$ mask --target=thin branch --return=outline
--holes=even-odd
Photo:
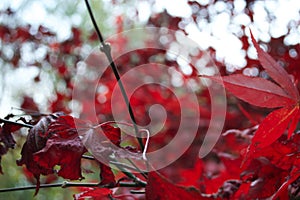
[[[144,185],[136,182],[119,182],[117,186],[113,185],[99,185],[99,183],[86,183],[68,182],[66,181],[62,183],[46,184],[42,184],[38,187],[41,188],[53,188],[58,187],[62,188],[77,187],[96,187],[105,188],[124,187],[144,187]],[[0,193],[8,192],[19,191],[29,190],[36,189],[37,186],[36,185],[33,185],[29,186],[23,186],[11,188],[4,188],[0,189]]]
[[[128,171],[124,168],[124,166],[116,164],[117,163],[119,162],[115,161],[111,161],[109,162],[114,162],[113,164],[123,173],[128,177],[133,180],[133,181],[141,186],[145,187],[147,184],[148,183],[140,179],[133,174]]]
[[[28,128],[32,128],[35,126],[28,124],[20,123],[12,121],[11,121],[4,119],[0,118],[0,123],[6,123],[15,125]]]
[[[111,53],[111,48],[109,44],[105,43],[103,37],[97,24],[93,15],[93,13],[89,4],[88,0],[85,0],[86,5],[91,19],[94,27],[97,33],[99,40],[101,44],[100,50],[105,54],[112,69],[115,77],[117,81],[123,97],[125,102],[128,109],[129,114],[134,126],[135,133],[140,146],[143,151],[144,149],[144,145],[140,136],[139,133],[134,114],[127,95],[123,84],[120,78],[120,76],[117,67],[112,58]]]
[[[94,27],[98,36],[98,37],[100,41],[102,45],[104,41],[104,40],[99,28],[98,27],[98,26],[93,15],[91,8],[88,2],[88,0],[85,0],[86,5],[91,19]]]
[[[147,172],[145,171],[141,171],[143,170],[139,169],[139,167],[135,165],[135,164],[132,160],[128,159],[127,159],[130,163],[131,164],[133,165],[134,169],[136,169],[145,179],[149,178],[147,176]]]
[[[7,192],[18,191],[22,191],[27,190],[36,189],[36,185],[33,185],[29,186],[23,186],[11,188],[4,188],[0,189],[0,193]],[[58,187],[62,187],[63,183],[56,183],[52,184],[42,184],[41,183],[40,188],[45,188]]]

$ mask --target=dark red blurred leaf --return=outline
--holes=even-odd
[[[0,173],[3,174],[3,173],[1,165],[1,157],[7,153],[9,149],[13,149],[14,148],[16,143],[13,137],[12,133],[20,129],[21,127],[21,126],[8,123],[3,123],[5,124],[1,127],[0,128]],[[6,117],[7,120],[10,117]]]
[[[237,97],[253,105],[263,107],[273,108],[286,106],[296,102],[284,92],[280,87],[273,83],[265,79],[257,77],[250,77],[239,74],[235,74],[237,75],[223,76],[222,78],[213,76],[200,76],[203,77],[208,78],[220,84],[224,83],[223,84],[226,89]]]
[[[111,200],[112,198],[112,191],[110,189],[106,188],[93,188],[91,189],[78,194],[73,195],[74,199],[77,200],[84,200],[88,198],[88,199],[99,200]]]
[[[157,172],[153,171],[154,172],[150,172],[148,176],[148,180],[146,188],[146,199],[149,200],[158,200],[163,199],[168,200],[180,200],[185,199],[192,200],[213,199],[208,197],[203,197],[199,191],[196,188],[192,187],[185,187],[176,185],[170,182],[170,181],[163,177],[159,174]]]
[[[182,169],[179,170],[180,174],[180,178],[182,178],[176,183],[179,185],[184,186],[188,186],[199,187],[199,182],[203,172],[203,164],[202,160],[198,159],[195,163],[193,167],[194,168]]]
[[[119,146],[121,141],[121,132],[120,128],[111,126],[109,123],[103,123],[102,125],[101,123],[101,128],[103,131],[105,135],[114,145]]]
[[[250,189],[251,184],[250,182],[248,183],[242,183],[238,190],[234,195],[232,198],[233,199],[245,200],[249,200],[252,198],[248,198],[249,189]]]
[[[253,154],[252,158],[264,157],[268,159],[271,163],[277,167],[287,171],[291,169],[294,165],[297,165],[298,157],[300,152],[299,151],[298,147],[300,144],[300,134],[296,134],[291,137],[291,138],[287,140],[287,137],[284,135],[281,137],[276,141],[270,145],[260,150],[258,150]]]
[[[23,101],[21,105],[21,108],[25,110],[26,111],[39,111],[38,107],[32,98],[28,96],[24,96],[23,99]]]
[[[289,197],[288,190],[288,186],[295,181],[300,177],[300,172],[299,168],[294,168],[291,172],[289,177],[288,180],[285,181],[278,190],[272,197],[273,200],[288,198]]]
[[[252,160],[250,164],[246,170],[241,174],[242,180],[246,182],[251,182],[251,184],[247,196],[246,194],[247,199],[262,199],[270,197],[280,188],[283,182],[285,182],[288,172],[280,169],[275,166],[269,162],[266,158],[257,158],[259,159]]]
[[[104,164],[101,164],[100,162],[100,166],[101,174],[100,172],[101,183],[99,184],[103,185],[107,185],[105,184],[111,185],[116,183],[114,174],[113,173],[110,167]]]
[[[256,49],[258,54],[258,58],[260,62],[271,78],[279,84],[285,91],[289,96],[296,100],[299,99],[299,94],[298,90],[293,83],[289,75],[284,69],[284,68],[279,65],[270,55],[263,51],[255,40],[253,35],[251,31],[250,32],[252,41]]]
[[[236,192],[239,188],[241,184],[241,181],[239,180],[229,180],[225,181],[223,185],[219,189],[217,195],[219,197],[222,199],[232,199],[232,197]]]

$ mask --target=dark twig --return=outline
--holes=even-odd
[[[62,183],[46,184],[42,184],[38,187],[41,188],[50,188],[59,187],[63,188],[74,187],[99,187],[112,188],[116,186],[112,185],[99,185],[99,183],[92,183],[68,182],[66,181]],[[36,185],[32,185],[30,186],[23,186],[11,188],[4,188],[0,189],[0,193],[18,191],[22,191],[27,190],[36,189]],[[136,182],[119,182],[118,185],[118,187],[143,187],[145,186],[141,184]]]
[[[121,165],[115,164],[119,162],[115,161],[110,161],[115,163],[114,164],[122,173],[123,173],[128,177],[134,181],[136,183],[143,187],[145,187],[147,183],[144,181],[140,179],[133,174],[126,170],[123,165]]]
[[[144,150],[144,145],[140,136],[136,122],[136,120],[131,106],[127,95],[123,84],[120,78],[120,76],[117,67],[112,58],[111,53],[111,48],[109,44],[105,43],[104,39],[97,24],[93,15],[93,13],[89,4],[88,0],[85,0],[86,5],[91,19],[94,27],[97,33],[99,40],[101,44],[100,50],[105,54],[109,62],[114,74],[117,81],[123,97],[128,109],[129,114],[134,126],[135,133],[137,137],[137,139],[142,150]]]
[[[0,123],[6,123],[15,125],[28,128],[32,128],[35,126],[28,124],[20,123],[12,121],[11,121],[4,119],[0,118]]]

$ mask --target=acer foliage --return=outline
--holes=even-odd
[[[167,54],[177,45],[184,42],[165,29],[149,38],[145,38],[144,43],[158,48],[137,49],[123,54],[124,49],[129,49],[133,38],[122,34],[109,39],[113,54],[121,55],[114,60],[121,75],[126,73],[138,66],[151,63],[152,71],[142,69],[125,83],[129,86],[134,85],[137,79],[157,80],[166,87],[149,85],[138,88],[129,99],[138,125],[148,124],[151,120],[148,115],[150,107],[154,104],[163,105],[167,116],[163,127],[157,134],[142,140],[143,144],[149,143],[148,149],[143,149],[138,142],[131,124],[115,121],[112,111],[113,107],[125,113],[128,108],[121,97],[112,102],[114,89],[118,87],[111,68],[106,68],[103,72],[100,81],[94,78],[100,67],[108,65],[103,53],[93,54],[83,63],[87,42],[97,42],[96,32],[83,33],[79,28],[72,27],[71,36],[63,41],[57,41],[57,35],[42,25],[34,32],[30,26],[19,25],[15,28],[7,24],[0,24],[1,46],[14,46],[16,50],[12,56],[1,56],[2,61],[7,63],[12,70],[23,67],[34,66],[40,71],[34,79],[35,84],[42,82],[48,69],[53,79],[53,96],[47,100],[46,109],[37,104],[30,94],[20,94],[21,115],[9,115],[0,121],[0,158],[4,156],[17,145],[22,146],[20,158],[16,158],[18,166],[24,166],[24,173],[30,182],[36,184],[36,196],[43,184],[57,183],[59,177],[71,182],[66,182],[62,191],[74,186],[79,190],[71,190],[75,199],[145,199],[149,200],[164,199],[284,199],[299,197],[300,165],[299,159],[300,153],[300,139],[298,125],[300,114],[299,101],[299,46],[285,46],[283,37],[271,39],[268,53],[264,51],[251,32],[249,37],[245,34],[239,38],[243,44],[243,50],[248,50],[252,43],[257,53],[258,60],[254,60],[246,56],[247,64],[244,70],[228,71],[224,63],[217,59],[216,50],[212,48],[207,49],[206,55],[191,48],[183,51],[193,63],[205,63],[203,68],[208,69],[215,61],[221,76],[199,75],[196,66],[190,66],[190,73],[185,73],[177,58]],[[201,119],[193,142],[181,157],[165,168],[148,172],[139,169],[148,164],[144,152],[154,152],[168,144],[176,135],[180,122],[180,101],[185,101],[190,112],[200,112]],[[225,86],[227,92],[228,108],[222,134],[212,151],[205,157],[200,159],[198,153],[212,116],[210,92],[202,83],[202,77]],[[151,14],[147,25],[177,30],[179,34],[186,33],[184,19],[180,17],[173,17],[166,10]],[[20,51],[24,45],[32,45],[36,48],[45,48],[45,56],[41,59],[35,58],[26,64]],[[200,109],[190,101],[182,90],[184,84],[193,84]],[[209,8],[194,1],[189,1],[189,5],[195,9],[190,19],[195,22],[199,20],[198,11]],[[117,16],[115,20],[116,32],[122,32],[125,24],[123,16]],[[74,100],[71,93],[74,89],[86,92]],[[91,181],[84,178],[95,169],[100,171]],[[77,100],[81,103],[78,110],[73,110],[69,105]],[[258,69],[258,75],[248,76],[244,71]],[[194,122],[189,120],[185,126],[185,134],[189,135],[189,128]],[[177,78],[174,74],[180,74],[181,85],[174,84],[172,80]],[[250,3],[247,3],[247,13],[253,21]],[[8,9],[3,15],[13,18],[15,14]],[[166,66],[164,73],[155,70],[158,65]],[[296,57],[290,57],[289,50],[294,50],[298,53]],[[89,90],[91,85],[97,85],[97,92]],[[90,101],[81,101],[84,95],[91,97]],[[121,130],[126,127],[132,134],[128,135]],[[166,159],[173,156],[175,152],[167,152]],[[6,164],[1,162],[0,169],[1,174],[6,173],[1,167]],[[182,95],[177,97],[173,91],[178,91]],[[130,122],[130,118],[126,116],[123,121]],[[78,117],[74,117],[69,113],[77,113]],[[131,165],[134,160],[140,165]],[[246,28],[242,27],[242,32],[247,33]],[[207,62],[207,54],[212,60]],[[182,145],[179,140],[178,149]],[[117,161],[118,157],[122,162]]]

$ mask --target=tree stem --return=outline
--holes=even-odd
[[[106,55],[108,62],[109,62],[112,69],[115,77],[117,81],[128,110],[131,120],[134,126],[135,133],[139,144],[143,152],[144,148],[144,145],[140,136],[136,122],[136,120],[131,106],[123,84],[120,78],[120,76],[117,67],[112,58],[111,53],[111,48],[109,44],[105,43],[104,39],[98,26],[95,20],[93,13],[89,4],[88,0],[85,0],[86,5],[91,19],[94,27],[97,33],[99,40],[101,44],[100,50]]]

